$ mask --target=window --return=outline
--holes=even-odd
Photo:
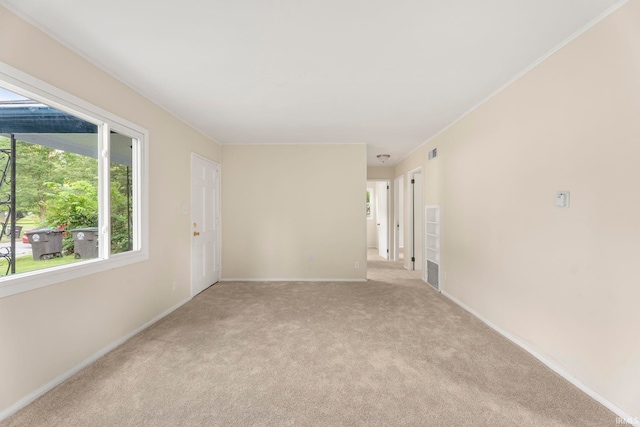
[[[373,219],[373,213],[371,208],[373,201],[373,188],[367,188],[366,197],[366,211],[367,219]]]
[[[133,192],[132,179],[134,139],[117,132],[111,132],[110,168],[110,208],[111,234],[110,249],[111,253],[119,253],[133,250]]]
[[[141,196],[145,193],[146,131],[140,128],[0,63],[0,297],[138,261],[147,258],[145,221],[146,201]]]

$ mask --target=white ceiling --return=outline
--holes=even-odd
[[[386,152],[393,157],[385,164],[392,165],[489,96],[543,56],[617,4],[621,0],[383,0],[189,0],[173,1],[112,0],[98,2],[82,0],[0,0],[0,4],[6,6],[194,127],[223,144],[298,143],[367,143],[369,165],[380,165],[375,155]]]

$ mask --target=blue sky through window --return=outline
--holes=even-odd
[[[30,99],[14,93],[6,89],[0,87],[0,102],[13,101],[26,101],[30,100]]]

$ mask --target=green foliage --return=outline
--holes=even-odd
[[[30,212],[35,213],[44,226],[68,229],[98,227],[98,159],[21,141],[16,141],[16,190],[17,218],[25,216]],[[111,252],[116,253],[131,250],[132,211],[131,204],[131,168],[113,162],[110,168],[111,190],[110,198],[111,208]],[[71,233],[67,233],[63,240],[63,252],[73,253],[73,242]],[[10,140],[0,135],[0,149],[10,149]],[[8,196],[9,189],[2,188],[0,199]],[[0,166],[4,167],[7,157],[0,154]]]
[[[68,228],[98,227],[98,195],[95,186],[88,182],[84,181],[77,181],[68,185],[52,184],[49,185],[50,190],[47,206],[47,224],[54,227],[61,226]]]
[[[67,230],[72,230],[78,228],[98,227],[98,197],[96,188],[91,184],[85,181],[77,181],[66,186],[58,185],[50,185],[50,191],[47,206],[47,225],[53,228],[63,228]],[[111,253],[120,253],[131,249],[130,227],[128,211],[129,207],[126,192],[118,182],[111,182]],[[63,240],[63,249],[65,253],[73,253],[73,242],[71,234],[67,234]]]
[[[112,179],[111,183],[111,253],[117,253],[124,252],[132,249],[131,246],[132,241],[130,231],[132,229],[130,221],[131,217],[131,210],[129,201],[127,195],[127,188],[120,183]],[[113,179],[113,167],[112,169],[112,177]]]
[[[77,181],[68,185],[52,184],[48,184],[49,190],[46,206],[47,217],[46,218],[46,224],[53,228],[63,228],[67,230],[78,228],[98,227],[98,195],[95,186],[88,182],[84,181]],[[63,239],[63,251],[66,253],[72,253],[74,244],[71,234],[69,232]]]
[[[44,222],[46,217],[47,201],[51,195],[50,188],[51,184],[62,184],[77,181],[85,181],[97,186],[98,178],[98,164],[97,159],[51,148],[18,140],[16,144],[16,198],[18,217],[20,213],[35,212],[40,216],[40,220]],[[0,149],[10,149],[10,138],[0,137]],[[0,156],[0,166],[6,164],[6,156]],[[8,189],[3,188],[1,193],[8,194]]]

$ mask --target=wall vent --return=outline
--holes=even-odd
[[[428,156],[429,160],[431,160],[437,157],[438,154],[437,149],[438,148],[432,148],[434,149],[430,150]]]
[[[433,261],[427,260],[427,283],[429,284],[437,290],[439,290],[439,265]]]

